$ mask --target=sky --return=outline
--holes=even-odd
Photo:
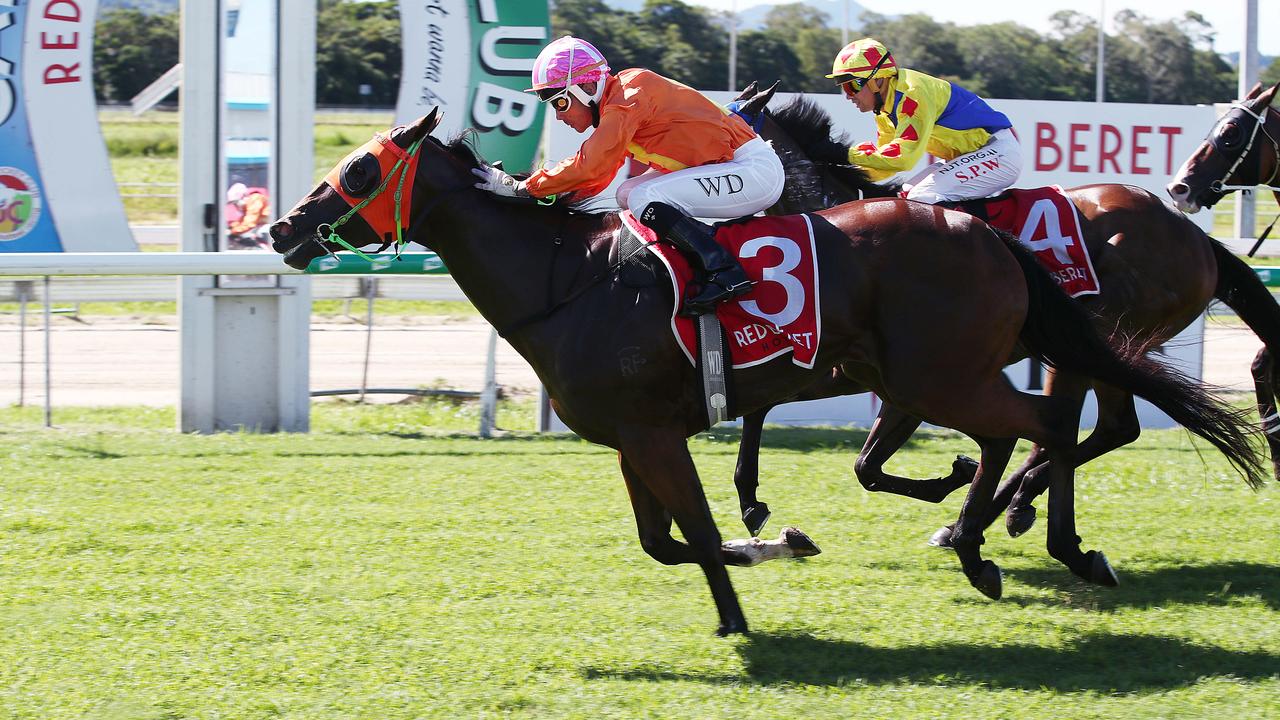
[[[1058,0],[1036,0],[1023,2],[976,0],[965,2],[940,2],[936,0],[857,0],[868,10],[888,15],[924,13],[939,21],[966,25],[1013,21],[1043,32],[1049,30],[1048,16],[1061,9],[1070,9],[1083,13],[1097,15],[1104,6],[1108,19],[1123,9],[1131,9],[1142,15],[1160,20],[1178,18],[1188,11],[1197,11],[1209,21],[1217,32],[1215,47],[1219,52],[1237,52],[1243,47],[1245,0],[1078,0],[1074,2]],[[1266,55],[1280,55],[1280,0],[1258,0],[1259,53]],[[730,10],[735,0],[686,0],[691,3],[721,10]],[[736,0],[740,10],[758,4],[774,4],[785,0]]]

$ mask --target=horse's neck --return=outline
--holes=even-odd
[[[424,229],[415,240],[432,246],[447,266],[451,275],[483,316],[499,330],[509,328],[546,309],[567,292],[561,285],[568,279],[579,275],[586,258],[607,263],[607,253],[591,253],[591,245],[600,243],[612,231],[609,218],[603,215],[567,216],[560,212],[532,206],[503,205],[480,193],[467,192],[438,208],[432,215],[429,229]]]

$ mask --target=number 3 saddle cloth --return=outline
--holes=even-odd
[[[748,277],[756,283],[748,294],[719,304],[716,314],[723,326],[733,369],[757,365],[789,353],[794,364],[807,368],[813,368],[821,334],[818,277],[813,231],[807,215],[753,218],[744,222],[719,225],[716,240],[738,257]],[[693,319],[676,316],[676,309],[693,274],[688,261],[670,245],[658,242],[655,233],[635,219],[628,210],[622,213],[624,226],[637,236],[667,269],[676,301],[672,308],[671,328],[678,343],[692,365],[697,346],[697,333]]]

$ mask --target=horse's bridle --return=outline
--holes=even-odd
[[[1280,171],[1280,144],[1265,127],[1268,112],[1277,112],[1270,105],[1257,114],[1244,104],[1239,102],[1232,102],[1232,108],[1237,109],[1255,120],[1254,125],[1242,150],[1221,178],[1209,184],[1208,190],[1218,195],[1223,195],[1226,191],[1243,190],[1252,190],[1258,187],[1263,187],[1280,193],[1280,187],[1272,184]],[[1275,155],[1272,174],[1269,178],[1254,185],[1226,185],[1227,180],[1232,177],[1248,155],[1260,131],[1270,141]],[[1211,131],[1209,141],[1212,146],[1220,152],[1222,151],[1217,142],[1216,126]],[[1221,123],[1228,118],[1224,115]]]

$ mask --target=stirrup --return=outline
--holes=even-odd
[[[717,305],[750,292],[755,282],[748,279],[727,286],[715,281],[714,276],[706,281],[701,292],[697,295],[684,300],[677,315],[684,317],[696,317],[700,315],[714,312]],[[714,287],[718,292],[709,295],[707,291]]]

